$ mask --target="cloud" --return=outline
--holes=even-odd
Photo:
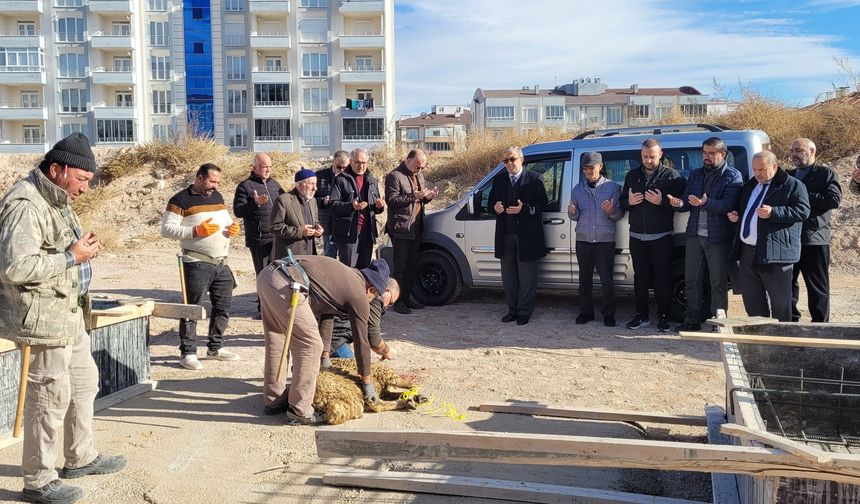
[[[837,47],[837,37],[804,32],[805,26],[785,12],[769,11],[758,1],[753,10],[719,12],[707,10],[707,3],[660,0],[633,2],[622,0],[581,1],[461,0],[457,2],[430,2],[415,0],[397,0],[413,10],[396,16],[397,108],[401,115],[428,110],[431,104],[462,104],[470,102],[476,88],[512,89],[539,84],[543,89],[581,77],[600,77],[612,87],[625,87],[635,83],[645,86],[667,86],[694,85],[707,94],[714,78],[733,87],[739,79],[792,99],[800,89],[809,100],[836,80],[837,69],[832,57],[844,57],[857,62],[853,55]],[[838,0],[812,0],[845,3]]]

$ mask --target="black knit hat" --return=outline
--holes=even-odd
[[[97,170],[96,160],[87,137],[80,132],[75,132],[56,143],[50,151],[45,156],[45,161],[49,163],[54,163],[93,172]]]

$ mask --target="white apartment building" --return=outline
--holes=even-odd
[[[479,131],[487,130],[501,132],[505,127],[526,130],[551,127],[574,130],[584,128],[614,128],[637,125],[655,119],[670,115],[676,107],[688,118],[707,116],[709,98],[693,87],[683,86],[676,88],[641,88],[635,84],[627,88],[610,88],[598,78],[586,78],[548,90],[526,86],[519,90],[491,90],[477,89],[473,97],[472,107],[472,127]]]
[[[74,131],[84,132],[95,145],[118,146],[169,138],[189,127],[235,149],[261,151],[297,151],[320,156],[342,149],[381,147],[395,141],[394,101],[393,0],[57,0],[0,0],[0,152],[44,152],[57,140]]]
[[[471,125],[471,113],[468,107],[456,105],[433,105],[430,114],[422,114],[418,116],[400,119],[397,123],[397,140],[409,150],[419,148],[438,157],[449,157],[459,150],[465,148],[466,133]]]

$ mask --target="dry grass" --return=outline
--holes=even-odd
[[[117,187],[107,184],[101,184],[95,186],[82,195],[78,197],[73,201],[72,206],[75,212],[83,222],[87,222],[92,219],[99,217],[99,212],[105,209],[106,205],[114,203],[110,201],[122,195],[122,191]]]
[[[184,135],[169,142],[156,141],[132,147],[119,151],[102,165],[100,174],[103,180],[111,181],[121,177],[138,173],[148,169],[160,174],[163,179],[176,175],[183,175],[194,171],[202,164],[206,162],[213,162],[218,164],[228,152],[228,148],[212,139]]]

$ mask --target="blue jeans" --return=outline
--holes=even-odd
[[[337,258],[337,245],[332,241],[331,234],[323,234],[323,250],[325,256],[333,258]]]
[[[339,347],[333,352],[330,355],[331,358],[354,358],[354,353],[348,343],[345,343]]]

